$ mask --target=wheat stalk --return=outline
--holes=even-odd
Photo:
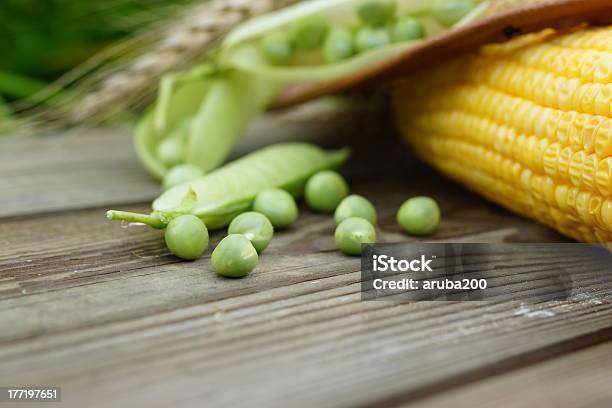
[[[169,72],[187,67],[199,60],[224,38],[226,34],[238,24],[253,17],[299,2],[301,0],[211,0],[188,7],[178,18],[162,23],[148,32],[140,34],[97,56],[61,79],[55,84],[54,89],[59,87],[69,90],[70,97],[58,103],[52,108],[35,108],[27,107],[21,110],[36,122],[72,125],[87,123],[97,123],[107,119],[118,113],[138,106],[149,100],[156,90],[160,77]],[[47,99],[49,95],[42,94],[35,97],[34,101]]]

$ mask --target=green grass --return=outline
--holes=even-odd
[[[178,6],[194,2],[193,0],[1,0],[0,26],[0,97],[10,101],[29,97],[68,71],[109,45],[161,19],[172,15],[176,11]]]

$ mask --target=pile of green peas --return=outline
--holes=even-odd
[[[269,245],[274,235],[275,228],[281,229],[289,226],[297,220],[298,214],[297,205],[294,198],[288,192],[278,189],[269,189],[261,192],[257,195],[253,204],[253,211],[242,213],[233,219],[228,228],[228,236],[221,241],[214,250],[211,257],[212,269],[219,275],[230,278],[238,278],[246,276],[256,268],[260,255]],[[196,260],[207,250],[209,243],[208,231],[203,221],[195,215],[181,215],[171,220],[165,231],[165,240],[168,248],[174,255],[185,260]]]
[[[268,189],[259,193],[254,200],[251,211],[237,215],[229,225],[228,234],[217,246],[212,253],[211,260],[213,269],[217,274],[229,278],[240,278],[246,276],[256,268],[260,256],[268,246],[273,238],[275,230],[290,227],[298,219],[298,208],[294,197],[286,191],[279,189]],[[363,196],[349,193],[348,185],[343,177],[335,171],[325,170],[317,173],[308,179],[304,191],[305,200],[309,208],[315,212],[333,214],[336,229],[334,234],[336,245],[340,251],[348,255],[356,256],[362,253],[363,244],[375,244],[377,239],[376,227],[378,219],[377,212],[373,204]],[[209,243],[208,231],[203,221],[194,215],[182,215],[170,221],[165,231],[165,240],[170,252],[185,260],[193,260],[198,258],[207,250]],[[397,222],[408,234],[420,236],[434,234],[440,223],[440,210],[435,200],[428,197],[415,197],[406,201],[397,212]]]
[[[363,196],[353,194],[349,196],[349,190],[346,181],[336,172],[327,170],[316,174],[306,183],[305,194],[306,202],[313,211],[328,213],[333,213],[336,226],[335,235],[335,241],[338,248],[347,255],[361,255],[364,244],[375,244],[377,239],[376,229],[377,221],[377,212],[373,204]],[[438,228],[440,223],[440,210],[436,201],[428,197],[415,197],[405,201],[398,211],[396,217],[398,223],[408,234],[420,236],[433,234]]]
[[[229,224],[228,235],[214,249],[211,259],[213,270],[221,276],[235,278],[246,276],[256,268],[261,254],[266,250],[274,236],[275,229],[287,228],[297,221],[299,213],[297,204],[293,195],[282,189],[269,187],[275,185],[285,186],[296,195],[303,191],[306,204],[315,212],[333,214],[336,226],[335,239],[338,248],[347,255],[361,255],[363,244],[374,244],[377,238],[376,229],[378,218],[374,205],[365,197],[352,194],[346,181],[338,172],[331,170],[317,170],[336,168],[344,162],[348,154],[346,150],[326,152],[313,146],[304,144],[281,144],[243,158],[198,183],[176,189],[165,194],[153,203],[156,210],[149,215],[110,210],[106,215],[111,219],[142,223],[161,229],[165,228],[165,242],[171,253],[184,260],[194,260],[202,256],[209,246],[209,232],[204,220],[214,229]],[[297,172],[294,179],[286,174],[287,166],[279,166],[286,171],[274,176],[275,183],[262,183],[259,178],[250,179],[251,184],[245,193],[236,198],[238,204],[227,206],[229,189],[222,189],[217,199],[225,203],[212,212],[200,211],[201,218],[197,216],[197,206],[203,204],[198,199],[198,190],[209,200],[214,200],[218,189],[210,186],[225,180],[236,180],[232,177],[257,166],[264,176],[272,171],[265,171],[264,163],[269,164],[272,158],[280,153],[291,159],[285,163],[303,167],[303,172]],[[416,197],[405,202],[397,213],[397,221],[406,232],[415,235],[426,235],[435,232],[440,222],[440,212],[436,202],[428,197]],[[161,199],[170,200],[170,204],[166,203],[156,204]],[[174,199],[181,196],[180,202]]]

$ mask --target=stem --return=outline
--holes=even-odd
[[[123,221],[139,223],[145,224],[157,229],[164,229],[167,225],[167,220],[161,215],[157,213],[147,214],[143,214],[130,212],[110,210],[111,211],[107,211],[106,215],[109,220],[118,221]]]

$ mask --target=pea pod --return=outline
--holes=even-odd
[[[277,81],[273,79],[254,78],[251,74],[234,70],[220,75],[213,79],[207,96],[193,120],[189,135],[186,160],[188,164],[194,164],[206,171],[212,170],[222,164],[230,153],[238,138],[245,130],[254,117],[260,114],[276,95],[278,91]],[[262,57],[258,54],[253,57],[260,62]]]
[[[163,178],[173,165],[193,164],[206,173],[222,164],[251,121],[271,104],[286,86],[306,82],[311,83],[339,81],[361,70],[404,52],[423,37],[431,36],[447,29],[436,18],[440,19],[430,0],[311,0],[250,21],[236,28],[204,62],[189,71],[170,74],[161,80],[157,104],[142,119],[136,130],[135,141],[139,157],[149,172],[158,178]],[[188,128],[184,151],[178,143],[160,145],[168,138],[175,137],[186,122]],[[469,7],[462,7],[462,15],[469,13],[458,25],[485,11],[483,6],[469,12]],[[447,0],[451,7],[454,1],[477,5],[481,0]],[[408,19],[393,27],[393,37],[387,25],[402,18]],[[378,28],[353,26],[359,19]]]
[[[157,134],[153,126],[153,111],[149,110],[140,120],[136,126],[134,137],[134,142],[135,150],[140,161],[147,171],[156,178],[160,180],[163,178],[167,170],[166,166],[156,157],[157,147],[159,142]]]
[[[155,129],[159,132],[169,132],[177,126],[187,117],[193,116],[196,112],[199,105],[205,97],[210,87],[210,78],[213,78],[217,73],[215,67],[209,63],[204,63],[193,68],[192,71],[169,74],[162,78],[159,85],[158,98],[155,107],[155,116],[154,123]]]
[[[170,220],[184,214],[193,214],[201,218],[209,229],[218,229],[227,225],[236,216],[249,210],[255,197],[259,192],[272,188],[281,188],[296,196],[300,196],[309,177],[321,170],[337,168],[348,158],[349,152],[345,149],[327,152],[313,145],[302,143],[286,143],[267,147],[235,161],[197,180],[174,187],[164,193],[153,202],[153,212],[147,215],[117,211],[107,211],[107,217],[112,220],[120,220],[147,224],[155,228],[164,228]]]
[[[183,77],[184,82],[178,83],[177,77],[168,78],[160,90],[160,98],[157,104],[147,111],[137,124],[134,136],[135,150],[141,162],[147,171],[156,178],[161,180],[169,169],[157,155],[158,145],[167,137],[171,137],[173,131],[180,127],[197,112],[198,106],[205,97],[210,87],[210,83],[203,78],[190,77],[188,81]]]

